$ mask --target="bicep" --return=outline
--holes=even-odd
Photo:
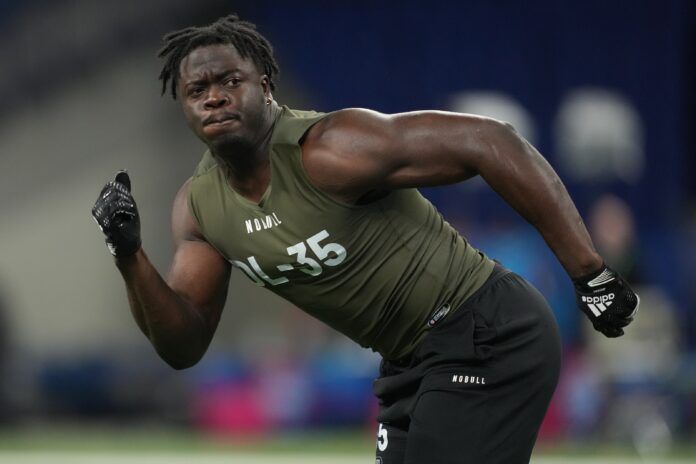
[[[477,174],[476,166],[481,157],[486,156],[494,148],[490,142],[495,129],[503,124],[498,121],[474,115],[435,111],[423,111],[387,115],[367,110],[352,109],[338,112],[331,116],[322,128],[317,151],[308,164],[317,167],[313,173],[320,178],[321,172],[333,174],[326,181],[341,185],[355,186],[359,189],[423,187],[448,184],[464,180]]]
[[[167,281],[169,285],[178,295],[199,312],[213,330],[217,325],[226,299],[231,268],[229,264],[220,253],[205,240],[189,210],[187,202],[189,180],[187,181],[176,196],[172,213],[172,230],[175,247],[175,254],[167,276]]]
[[[477,167],[481,158],[487,156],[491,149],[491,127],[501,123],[490,119],[473,115],[430,111],[397,114],[392,116],[390,132],[393,134],[387,147],[381,150],[380,155],[391,164],[385,179],[386,184],[393,188],[438,186],[463,181],[478,174]]]

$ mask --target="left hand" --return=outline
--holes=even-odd
[[[590,320],[596,330],[611,338],[618,337],[624,334],[623,328],[632,322],[638,308],[640,300],[637,294],[631,289],[626,281],[617,273],[607,266],[603,265],[597,272],[573,280],[575,288],[578,305]]]

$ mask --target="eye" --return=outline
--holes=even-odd
[[[224,84],[226,87],[231,88],[236,87],[241,81],[242,80],[236,77],[231,77],[224,82]]]
[[[204,91],[203,87],[202,87],[196,86],[198,87],[191,87],[188,91],[188,96],[194,98],[200,97],[203,93]]]

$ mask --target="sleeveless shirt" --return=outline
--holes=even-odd
[[[188,194],[188,206],[205,239],[234,266],[243,271],[253,282],[274,292],[358,343],[380,353],[384,358],[394,360],[409,355],[428,331],[432,314],[440,308],[455,309],[484,283],[495,264],[482,253],[472,247],[445,221],[432,204],[415,189],[399,189],[378,200],[362,205],[343,204],[331,198],[312,184],[303,167],[300,141],[310,127],[327,114],[294,110],[283,107],[275,122],[270,145],[271,180],[258,205],[239,195],[229,184],[221,167],[208,151],[204,155],[193,175]]]

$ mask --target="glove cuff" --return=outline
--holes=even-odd
[[[576,287],[585,289],[599,287],[617,278],[617,273],[603,262],[601,267],[597,270],[585,275],[572,280]]]
[[[126,257],[134,254],[140,249],[142,245],[140,239],[134,242],[126,243],[122,243],[116,244],[108,238],[106,238],[105,242],[109,251],[113,256],[118,257]]]

